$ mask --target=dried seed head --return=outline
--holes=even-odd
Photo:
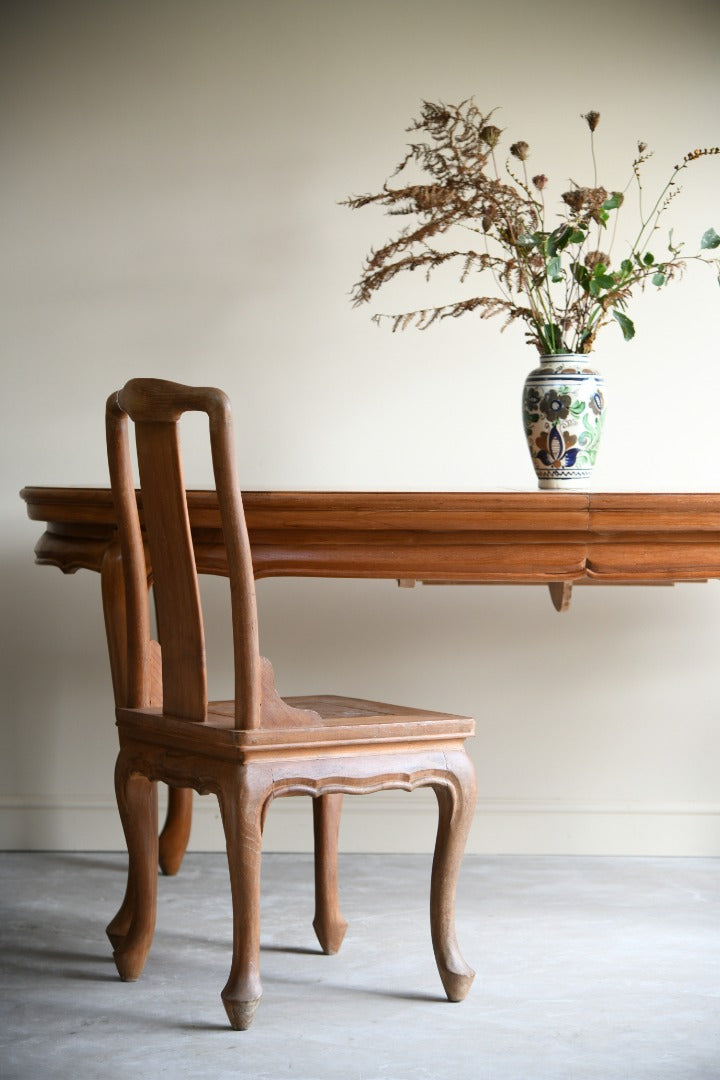
[[[586,121],[591,132],[595,131],[598,125],[600,118],[600,113],[596,111],[592,110],[585,114],[581,114],[582,118]]]
[[[561,198],[569,207],[577,213],[580,213],[583,208],[587,194],[589,189],[585,188],[576,188],[561,194]]]
[[[597,266],[601,264],[606,267],[610,265],[610,256],[601,251],[598,250],[590,252],[585,256],[584,263],[587,268],[592,270]]]
[[[545,187],[548,181],[548,177],[544,174],[539,174],[532,177],[532,182],[537,190],[542,191]]]
[[[485,125],[480,132],[480,138],[492,149],[496,148],[502,133],[501,129],[493,125]]]
[[[603,204],[608,197],[608,191],[602,187],[595,188],[577,187],[561,194],[561,198],[574,212],[577,216],[599,220],[599,215]]]
[[[641,156],[647,148],[647,144],[643,141],[639,141],[637,145],[638,152]]]
[[[521,161],[525,161],[529,154],[529,146],[527,142],[523,141],[519,141],[512,144],[510,148],[510,153]]]

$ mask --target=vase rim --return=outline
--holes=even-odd
[[[568,353],[546,354],[540,354],[539,358],[542,361],[555,361],[560,362],[567,358],[589,357],[591,354],[587,353],[567,352]]]

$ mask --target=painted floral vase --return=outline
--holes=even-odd
[[[539,366],[528,374],[523,391],[523,419],[530,452],[541,490],[589,490],[605,413],[604,385],[602,377],[587,364],[587,356],[568,354],[541,357]]]

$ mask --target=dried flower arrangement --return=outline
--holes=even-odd
[[[512,142],[502,175],[496,160],[503,131],[492,123],[493,113],[482,113],[471,98],[457,105],[423,103],[421,115],[407,131],[421,133],[422,141],[413,142],[392,176],[415,164],[430,181],[396,186],[387,181],[379,193],[351,197],[342,203],[354,209],[373,204],[385,207],[388,215],[414,216],[415,222],[378,250],[371,250],[351,296],[356,306],[368,302],[381,287],[404,271],[423,271],[428,279],[440,266],[459,261],[463,283],[475,272],[486,272],[495,280],[495,295],[471,297],[452,303],[391,316],[375,315],[374,320],[391,319],[394,331],[413,325],[424,330],[436,321],[478,310],[482,319],[504,314],[503,328],[520,318],[526,325],[526,338],[543,355],[591,352],[599,329],[614,320],[628,341],[636,330],[625,309],[634,291],[651,284],[659,290],[682,272],[689,258],[716,265],[720,260],[704,258],[701,252],[720,247],[720,236],[712,227],[703,234],[698,254],[686,256],[670,231],[665,258],[653,254],[661,216],[680,191],[678,176],[697,159],[720,153],[718,146],[687,152],[647,211],[641,171],[651,155],[645,143],[639,143],[625,191],[609,190],[598,184],[594,137],[601,116],[594,110],[582,115],[589,131],[594,176],[592,186],[572,185],[561,194],[561,211],[549,226],[546,203],[547,175],[528,175],[529,145],[523,141]],[[634,236],[619,263],[612,260],[619,213],[633,184],[637,193],[639,219]],[[476,247],[453,246],[464,230],[480,237]]]

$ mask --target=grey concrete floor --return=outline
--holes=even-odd
[[[458,897],[457,930],[464,956],[478,971],[469,998],[459,1005],[445,1002],[432,955],[427,914],[429,856],[341,856],[342,907],[350,926],[340,954],[321,956],[311,928],[313,905],[311,856],[267,854],[263,865],[262,1000],[249,1032],[230,1031],[219,995],[230,966],[230,903],[225,859],[219,855],[189,855],[177,878],[160,880],[158,926],[145,973],[139,983],[122,984],[116,975],[104,929],[123,895],[125,858],[115,854],[0,854],[0,1078],[15,1078],[212,1078],[327,1080],[714,1080],[720,1079],[720,859],[466,857]]]

